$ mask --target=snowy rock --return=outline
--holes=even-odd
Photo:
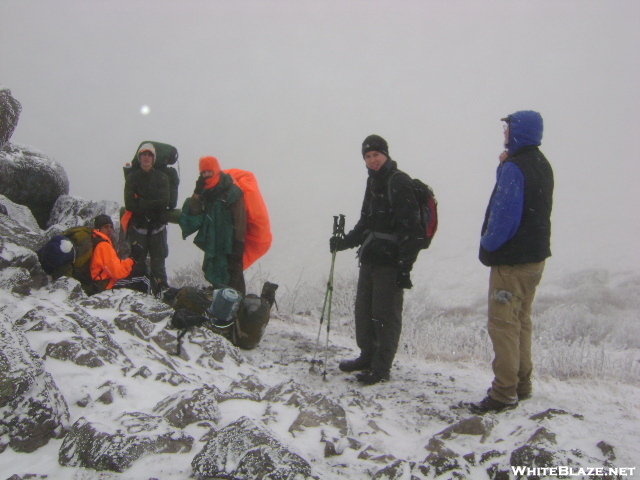
[[[0,239],[0,288],[5,288],[18,293],[28,294],[31,288],[40,288],[48,283],[48,278],[41,266],[36,254],[30,250],[10,241],[10,238]]]
[[[348,432],[348,427],[345,409],[336,402],[321,394],[316,394],[309,389],[294,382],[286,382],[271,389],[266,393],[264,399],[271,402],[281,402],[287,405],[298,407],[301,411],[289,429],[290,433],[294,434],[302,432],[308,428],[323,426],[334,428],[339,435],[346,436]]]
[[[0,193],[16,203],[29,207],[40,227],[44,229],[48,223],[53,206],[60,195],[65,195],[69,193],[69,183],[66,173],[60,164],[35,149],[22,145],[7,143],[0,149]]]
[[[31,276],[27,270],[23,268],[10,267],[2,270],[0,270],[0,288],[8,290],[16,294],[27,295],[31,292],[32,282]]]
[[[88,468],[99,471],[106,471],[122,472],[129,468],[134,461],[146,454],[177,453],[190,452],[194,439],[190,436],[173,428],[162,418],[139,413],[128,413],[119,418],[115,425],[110,428],[106,425],[89,421],[83,417],[76,421],[65,438],[59,453],[59,463],[64,466],[74,466]]]
[[[462,435],[475,435],[480,436],[482,441],[488,437],[495,423],[491,418],[475,416],[463,419],[439,433],[434,437],[447,440]]]
[[[120,221],[119,211],[120,207],[117,202],[111,201],[90,201],[80,198],[64,194],[59,196],[56,200],[47,223],[47,228],[55,227],[61,231],[77,226],[86,226],[93,227],[93,221],[96,216],[100,214],[106,214],[110,216],[114,223],[114,228],[117,233],[119,231]]]
[[[201,421],[209,421],[217,424],[221,418],[220,410],[218,406],[217,396],[221,392],[214,386],[205,386],[205,387],[190,391],[183,391],[163,400],[153,408],[153,412],[163,416],[169,424],[177,428],[184,428],[189,425]]]
[[[69,411],[64,399],[50,374],[45,372],[42,360],[30,347],[22,332],[12,327],[1,313],[0,316],[0,436],[8,435],[10,448],[19,452],[32,452],[45,445],[52,439],[62,437],[69,422]]]
[[[190,335],[185,336],[189,342],[199,346],[204,352],[196,361],[201,365],[205,365],[214,369],[221,369],[226,361],[229,360],[236,365],[240,365],[245,361],[239,349],[225,338],[212,332],[206,328],[201,328],[195,327],[190,330]]]
[[[3,195],[0,195],[0,204],[2,207],[1,213],[8,216],[11,219],[23,229],[32,234],[42,237],[43,233],[31,211],[28,207],[13,202]],[[3,221],[0,224],[5,223],[8,219],[0,217]],[[11,228],[10,224],[7,228]]]
[[[10,139],[18,123],[20,113],[22,108],[20,103],[12,95],[10,90],[5,88],[0,88],[0,149]]]
[[[259,423],[247,417],[243,417],[215,433],[202,450],[195,457],[192,462],[192,467],[195,473],[205,478],[218,477],[228,478],[277,479],[298,479],[302,480],[312,478],[310,464],[301,457],[289,449],[268,429]]]
[[[232,400],[243,399],[255,401],[260,401],[262,394],[267,388],[256,375],[241,375],[241,380],[234,380],[226,391],[222,393],[218,393],[217,397],[219,402],[223,402],[227,400]]]

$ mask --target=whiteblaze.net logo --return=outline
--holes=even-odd
[[[541,477],[548,476],[579,477],[584,478],[594,476],[624,476],[633,477],[635,473],[636,467],[596,467],[592,468],[586,467],[572,467],[568,466],[548,467],[511,466],[512,473],[518,477],[527,476],[537,476]]]

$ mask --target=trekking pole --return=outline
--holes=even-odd
[[[328,361],[328,343],[330,328],[330,320],[333,289],[334,266],[337,251],[333,249],[332,254],[331,266],[321,314],[320,323],[314,351],[314,355],[311,364],[310,371],[315,373],[315,367],[320,361],[316,359],[318,351],[320,337],[326,311],[327,313],[327,332],[325,352],[325,367],[322,375],[326,381],[326,368]],[[345,216],[341,214],[338,216],[334,216],[333,229],[333,238],[344,238]]]

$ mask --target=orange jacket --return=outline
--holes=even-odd
[[[125,278],[131,273],[133,266],[135,262],[130,258],[121,260],[118,256],[110,238],[97,230],[93,230],[93,235],[102,239],[94,248],[91,263],[91,277],[93,281],[110,280],[105,289],[112,289],[117,280]]]

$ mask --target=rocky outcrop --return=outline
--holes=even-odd
[[[280,441],[274,433],[261,424],[247,417],[243,417],[215,433],[205,446],[194,458],[192,462],[192,467],[195,473],[205,478],[247,478],[258,479],[267,478],[296,479],[303,480],[313,478],[310,464]]]
[[[41,229],[45,229],[48,223],[53,206],[60,195],[67,195],[69,191],[69,182],[65,171],[59,163],[42,153],[28,146],[6,143],[0,150],[0,193],[15,203],[27,206],[33,214]]]
[[[0,87],[0,148],[2,148],[10,139],[18,123],[19,116],[22,108],[20,103],[12,95],[10,90],[5,88]]]
[[[100,214],[107,214],[113,219],[115,232],[119,231],[120,223],[120,217],[119,215],[120,207],[118,203],[113,201],[88,201],[81,198],[71,196],[66,194],[62,194],[56,199],[47,222],[47,228],[56,227],[56,231],[62,231],[72,226],[88,226],[93,227],[93,219]]]
[[[176,453],[190,452],[194,439],[188,435],[173,428],[163,418],[139,413],[129,413],[121,416],[112,427],[82,418],[76,421],[65,438],[59,453],[59,464],[66,466],[72,466],[88,468],[99,471],[123,472],[136,460],[147,454]]]
[[[27,340],[20,330],[11,327],[11,324],[4,315],[0,314],[0,437],[7,435],[9,447],[16,451],[30,453],[47,444],[51,439],[62,437],[69,422],[69,411],[64,399],[51,375],[45,371],[43,362],[36,352],[31,349]]]

